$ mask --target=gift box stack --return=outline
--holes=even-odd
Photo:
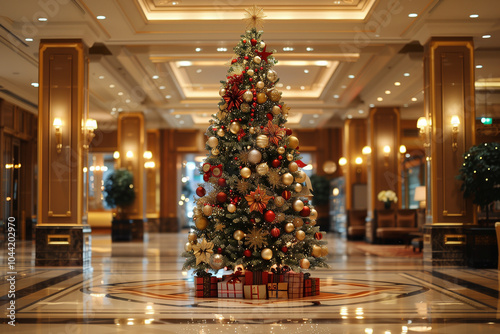
[[[319,295],[320,291],[320,279],[318,278],[312,278],[311,279],[310,274],[305,274],[304,277],[304,297],[314,296]]]
[[[222,280],[217,283],[218,298],[243,298],[244,278],[239,271],[231,275],[223,276]]]
[[[245,276],[244,295],[245,299],[267,299],[267,286],[269,277],[269,273],[267,272],[256,271],[252,272],[250,271],[246,271]]]
[[[196,292],[195,296],[198,297],[203,297],[208,298],[213,297],[217,297],[217,285],[218,281],[217,277],[213,276],[205,276],[201,277],[195,277],[196,288]]]

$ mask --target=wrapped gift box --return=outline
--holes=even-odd
[[[304,297],[313,296],[319,295],[320,289],[320,279],[318,278],[312,278],[308,276],[310,274],[306,274],[304,278]]]
[[[315,296],[320,294],[320,279],[318,278],[312,278],[311,285],[312,295]]]
[[[243,298],[243,289],[244,283],[239,277],[235,276],[228,276],[224,280],[217,283],[218,298]]]
[[[268,283],[267,288],[268,286],[268,295],[269,299],[288,299],[288,283],[282,283],[284,282],[280,283]]]
[[[304,277],[303,273],[300,273],[290,272],[285,274],[284,279],[286,280],[284,281],[288,283],[288,298],[291,299],[298,298],[302,298],[304,293]]]
[[[245,274],[245,285],[266,285],[269,281],[269,274],[268,272],[256,271],[252,272],[250,271],[246,271]]]
[[[267,294],[266,289],[266,285],[246,285],[245,283],[244,288],[244,293],[245,299],[266,299]]]
[[[205,276],[203,277],[195,277],[196,288],[196,292],[195,296],[198,297],[217,297],[217,281],[218,283],[217,277],[213,276]]]
[[[277,283],[284,282],[284,274],[269,273],[268,276],[268,282],[271,283]]]

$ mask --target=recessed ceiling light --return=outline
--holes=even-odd
[[[152,79],[156,79],[154,80],[159,79],[159,76],[158,75],[154,75],[153,74]]]
[[[313,51],[314,51],[314,48],[310,47],[308,47],[307,46],[306,51],[310,51],[308,52]]]
[[[411,74],[407,72],[407,73],[402,74],[406,77],[409,77],[410,75]]]
[[[318,60],[320,61],[315,61],[315,65],[318,66],[326,66],[328,65],[328,61],[322,60]]]
[[[477,14],[472,14],[468,16],[471,18],[477,18],[480,16]]]
[[[162,90],[166,88],[165,86],[159,86],[159,89]]]
[[[117,109],[118,108],[114,107],[113,106],[112,111],[116,111]]]
[[[122,93],[121,91],[117,93],[120,97],[121,96],[123,95],[123,91]]]
[[[201,73],[202,71],[202,69],[198,69],[197,68],[196,73]]]
[[[179,67],[187,67],[192,65],[192,62],[190,61],[179,61],[178,64]]]
[[[308,74],[309,72],[309,70],[308,69],[304,69],[304,73]]]
[[[289,90],[291,89],[291,86],[287,85],[289,86],[286,86],[286,89]]]
[[[172,5],[174,6],[180,4],[180,1],[172,1],[171,4]]]
[[[116,86],[114,84],[110,84],[109,87],[109,88],[113,88]]]
[[[363,109],[359,109],[358,112],[360,114],[364,114],[364,110]]]
[[[336,94],[332,96],[334,97],[333,98],[337,99],[340,97],[338,96],[340,95]]]
[[[310,125],[311,124],[314,124],[315,122],[315,120],[309,120]]]
[[[130,103],[132,101],[130,99],[126,99],[125,101],[126,103]]]
[[[184,120],[180,120],[179,123],[180,125],[181,123],[181,125],[185,123]]]
[[[383,101],[383,98],[382,97],[378,97],[377,100],[378,101]]]
[[[386,90],[385,93],[386,94],[388,95],[392,93],[391,92],[390,90]]]
[[[353,116],[349,114],[350,115],[347,115],[348,120],[349,119],[352,119],[353,117]]]
[[[305,86],[301,86],[300,88],[301,90],[305,90]]]
[[[484,66],[479,64],[475,66],[477,69],[484,68],[482,67]]]
[[[166,99],[170,99],[171,97],[171,95],[166,95],[165,97]]]
[[[32,86],[36,88],[39,87],[39,83],[35,82],[32,82],[31,85]]]
[[[283,47],[283,51],[287,52],[294,51],[294,48],[292,47]]]
[[[37,21],[44,22],[45,22],[49,20],[45,17],[41,17],[37,19],[39,20]]]
[[[418,14],[416,13],[411,13],[407,15],[409,16],[407,17],[413,18],[418,16]]]
[[[394,82],[395,87],[396,86],[400,86],[402,84],[399,82]]]
[[[345,85],[342,85],[341,88],[344,89],[348,86]]]
[[[106,19],[106,16],[102,15],[98,15],[96,18],[99,20],[103,20]]]
[[[319,115],[318,114],[314,114],[313,117],[314,118],[319,118]]]
[[[120,107],[119,109],[118,107],[118,112],[124,111],[122,110],[124,109]]]
[[[226,52],[227,50],[227,48],[223,47],[217,48],[217,51],[220,52]]]
[[[203,51],[202,50],[202,48],[199,48],[199,47],[194,50],[197,52]]]
[[[283,83],[280,83],[276,84],[276,87],[280,88],[283,87]]]
[[[33,40],[33,38],[25,38],[25,41],[28,42],[32,42]]]
[[[370,109],[371,108],[375,107],[375,105],[373,104],[369,104]]]
[[[175,117],[177,119],[181,118],[181,115],[177,114],[173,117]]]
[[[410,100],[414,102],[418,100],[416,99],[418,98],[414,97]]]
[[[356,76],[352,75],[348,75],[348,78],[352,79],[353,78]]]
[[[406,108],[408,107],[408,104],[406,104],[402,105]]]
[[[102,80],[102,79],[106,78],[102,75],[98,77],[98,78]]]
[[[485,35],[483,35],[482,38],[486,39],[491,38],[491,35],[487,34]]]

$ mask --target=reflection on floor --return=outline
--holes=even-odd
[[[16,244],[16,327],[9,327],[7,315],[9,285],[5,269],[1,284],[2,332],[25,333],[245,333],[423,333],[500,333],[498,271],[463,268],[424,268],[419,257],[380,257],[363,252],[353,244],[333,235],[329,236],[329,262],[331,269],[313,271],[312,276],[321,278],[321,295],[300,300],[259,301],[193,298],[193,277],[181,270],[183,260],[178,256],[182,251],[185,234],[150,234],[148,243],[111,243],[109,235],[94,236],[92,240],[92,269],[83,271],[75,268],[34,268],[34,248],[32,244]],[[0,257],[1,268],[7,268],[6,250]]]

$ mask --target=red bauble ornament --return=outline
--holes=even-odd
[[[323,234],[321,232],[317,232],[315,233],[315,237],[317,240],[321,240],[323,238]]]
[[[252,224],[256,224],[256,222],[254,218],[251,218],[250,221]]]
[[[252,253],[251,251],[247,249],[247,250],[244,251],[244,256],[249,257],[251,257]]]
[[[205,196],[206,192],[206,191],[203,187],[199,186],[196,190],[196,194],[200,197],[201,197]]]
[[[237,62],[237,59],[232,59],[231,63],[233,64]]]
[[[206,182],[208,182],[210,177],[210,174],[209,173],[205,173],[203,176],[203,180]]]
[[[272,166],[276,168],[280,166],[281,164],[280,160],[276,159],[275,158],[272,162]]]
[[[222,248],[219,247],[217,250],[217,253],[220,254],[222,253]]]
[[[283,158],[280,154],[278,158],[280,160],[282,160]]]
[[[283,246],[281,249],[282,252],[285,253],[289,250],[288,249],[286,246]]]
[[[269,113],[267,113],[266,116],[268,119],[269,120],[273,120],[274,117],[273,114]]]
[[[287,200],[291,198],[291,192],[287,190],[286,190],[282,192],[282,197],[286,200]]]
[[[301,214],[299,215],[303,217],[307,217],[309,216],[311,211],[309,207],[308,206],[304,206],[302,210],[301,210],[299,214]]]
[[[292,134],[292,130],[290,128],[286,128],[285,130],[287,135],[290,136]]]
[[[219,192],[217,195],[217,201],[223,203],[227,200],[227,194],[223,192]]]
[[[221,187],[225,187],[227,184],[225,179],[223,178],[219,178],[218,183],[219,186]]]
[[[279,229],[275,227],[275,229],[274,227],[271,231],[271,234],[272,236],[277,238],[277,236],[278,238],[280,234],[280,230]]]
[[[264,215],[264,219],[268,222],[273,222],[276,217],[276,215],[272,210],[268,210]]]
[[[252,38],[251,41],[252,46],[255,46],[257,44],[257,40]]]

